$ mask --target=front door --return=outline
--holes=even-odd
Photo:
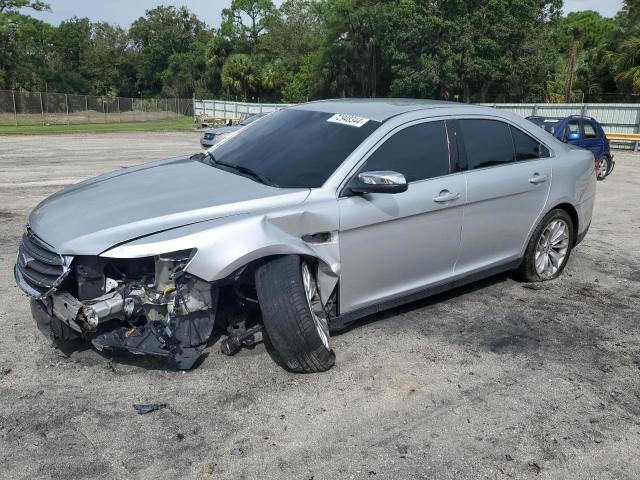
[[[432,121],[413,124],[391,133],[369,157],[359,171],[394,171],[404,174],[409,184],[408,191],[398,194],[372,194],[344,196],[339,199],[340,221],[339,245],[342,268],[340,278],[340,313],[342,314],[418,291],[426,287],[445,283],[451,279],[460,244],[463,206],[465,202],[466,190],[464,174],[455,172],[456,161],[451,161],[449,138],[445,121]]]

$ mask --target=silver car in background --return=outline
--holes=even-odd
[[[590,226],[596,189],[593,154],[564,144],[521,117],[498,110],[476,106],[417,100],[343,100],[313,102],[281,110],[247,127],[205,153],[124,169],[72,186],[41,202],[29,217],[15,269],[17,284],[31,297],[33,314],[39,326],[58,343],[81,336],[98,348],[166,357],[175,368],[190,369],[201,355],[215,328],[229,335],[220,343],[223,353],[232,354],[263,336],[278,363],[295,372],[317,372],[329,369],[336,362],[330,334],[367,315],[505,271],[514,271],[529,282],[552,280],[562,274],[573,248],[583,240]]]
[[[202,148],[205,149],[209,148],[227,138],[236,132],[249,125],[255,121],[265,116],[267,114],[255,114],[245,118],[236,124],[222,127],[210,128],[203,132],[200,142]]]

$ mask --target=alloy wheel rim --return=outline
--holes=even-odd
[[[549,223],[543,231],[538,241],[535,252],[535,268],[538,275],[542,278],[551,278],[562,268],[567,256],[569,244],[569,228],[566,222],[560,219],[556,219]]]
[[[303,262],[301,272],[306,299],[318,334],[323,344],[327,350],[330,350],[329,341],[329,331],[327,314],[322,304],[316,281],[308,264]]]
[[[599,163],[598,169],[599,177],[603,177],[606,176],[607,166],[607,160],[603,158],[602,158]]]

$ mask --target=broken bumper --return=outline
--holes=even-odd
[[[156,278],[171,279],[171,283],[154,283],[117,281],[101,276],[99,282],[109,286],[109,290],[100,296],[89,300],[80,300],[66,290],[49,290],[44,298],[39,291],[30,291],[30,285],[22,276],[22,269],[17,266],[14,271],[17,282],[24,291],[31,296],[31,311],[39,329],[59,346],[67,341],[82,338],[90,341],[97,350],[123,351],[165,358],[171,367],[179,369],[190,369],[202,354],[212,333],[217,309],[218,289],[207,282],[187,274],[174,278],[175,267],[188,260],[188,256],[177,260],[170,255],[156,258]],[[76,277],[82,272],[82,265],[75,265]]]

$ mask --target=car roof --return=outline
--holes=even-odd
[[[357,99],[340,99],[316,101],[297,105],[290,108],[301,110],[314,111],[337,114],[338,113],[366,118],[370,120],[382,122],[398,115],[419,110],[450,108],[473,107],[470,105],[452,102],[429,100],[396,98],[384,99]],[[481,110],[482,107],[475,107]]]
[[[561,121],[569,119],[580,120],[588,120],[597,122],[597,120],[592,117],[579,115],[571,115],[562,117],[542,116],[537,115],[528,117],[526,118],[530,120],[535,119],[548,120]]]

